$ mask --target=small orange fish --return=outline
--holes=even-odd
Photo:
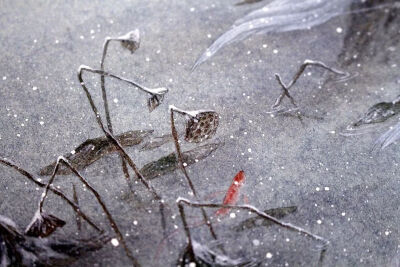
[[[245,179],[245,175],[243,170],[242,170],[238,172],[234,178],[232,183],[228,189],[223,201],[223,205],[234,205],[237,203],[239,196],[239,192],[241,187],[244,183]],[[219,216],[225,215],[231,210],[228,208],[222,208],[218,210],[217,209],[216,215]]]

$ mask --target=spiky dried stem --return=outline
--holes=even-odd
[[[283,91],[280,96],[276,99],[275,104],[271,108],[275,108],[279,106],[285,95],[290,99],[293,105],[297,107],[294,101],[294,100],[289,93],[289,89],[295,84],[305,70],[307,66],[313,66],[320,67],[338,75],[345,76],[349,76],[349,72],[344,72],[328,66],[324,63],[320,61],[305,60],[303,64],[300,67],[288,85],[285,85],[281,79],[280,75],[275,73],[275,77],[280,85]]]
[[[99,232],[103,232],[104,231],[100,228],[93,222],[90,219],[85,213],[80,210],[79,206],[78,206],[71,200],[67,197],[59,190],[52,186],[51,187],[50,185],[49,190],[63,199],[67,204],[71,206],[76,213],[77,214],[81,217],[91,226],[97,231]],[[0,163],[6,166],[14,169],[24,176],[37,185],[42,188],[46,187],[46,184],[42,183],[35,178],[34,175],[25,170],[19,166],[9,161],[0,158]]]
[[[55,167],[52,175],[46,187],[39,204],[39,209],[41,213],[41,211],[49,189],[55,178],[60,165],[63,164],[67,166],[78,178],[93,194],[103,210],[113,230],[117,236],[123,247],[127,256],[131,261],[134,266],[140,266],[140,265],[129,249],[122,234],[119,229],[116,223],[108,209],[105,204],[100,195],[88,182],[69,162],[68,160],[61,156],[57,159],[57,163]]]
[[[84,69],[89,71],[93,69],[90,68],[80,67],[77,74],[79,82],[86,95],[92,110],[96,118],[96,121],[103,132],[107,138],[116,148],[120,154],[132,169],[134,172],[137,178],[146,188],[153,196],[159,203],[160,210],[161,214],[161,221],[163,229],[166,229],[166,224],[164,212],[164,204],[162,198],[140,172],[136,165],[131,158],[112,133],[111,133],[105,128],[100,114],[96,106],[90,93],[83,80],[82,76]],[[102,71],[98,71],[102,74],[106,75],[106,73]],[[127,79],[121,79],[129,83]]]
[[[178,134],[175,126],[174,117],[174,109],[170,108],[170,116],[171,130],[174,141],[175,146],[177,153],[179,165],[185,177],[191,191],[196,199],[198,199],[198,195],[197,194],[194,186],[188,174],[184,165],[183,158],[180,147],[179,143]],[[218,239],[212,225],[211,220],[209,220],[208,216],[205,210],[201,209],[204,220],[209,229],[212,236],[216,241]]]

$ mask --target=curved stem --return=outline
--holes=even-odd
[[[92,97],[85,84],[82,77],[82,72],[83,70],[80,66],[79,71],[77,76],[81,86],[84,91],[86,95],[90,105],[95,115],[97,123],[107,138],[116,148],[120,154],[128,164],[133,170],[139,181],[145,186],[148,191],[150,191],[154,198],[159,201],[160,211],[164,211],[164,204],[162,198],[140,172],[136,165],[132,159],[114,136],[105,128],[99,112],[94,102]],[[163,228],[165,229],[165,216],[163,212],[161,214],[162,218],[161,220]]]
[[[293,98],[290,95],[288,91],[297,81],[308,66],[314,66],[322,68],[338,75],[345,76],[349,76],[349,72],[344,72],[328,66],[324,63],[320,61],[306,60],[305,60],[293,77],[291,81],[290,81],[288,85],[286,85],[283,83],[279,74],[275,74],[275,77],[280,85],[283,91],[280,96],[276,99],[274,106],[273,104],[273,109],[280,105],[281,102],[285,95],[288,96],[291,101],[293,105],[297,107],[295,103]]]
[[[50,185],[49,190],[51,191],[55,194],[62,198],[67,204],[71,206],[76,213],[77,214],[81,217],[91,226],[96,230],[99,232],[103,232],[96,224],[92,222],[88,216],[80,210],[80,209],[74,202],[64,195],[61,191],[57,189]],[[0,158],[0,163],[6,166],[14,169],[34,183],[40,187],[46,187],[46,184],[39,182],[32,174],[20,167],[13,163]]]
[[[86,71],[97,74],[106,76],[117,79],[118,80],[123,81],[143,91],[152,95],[162,95],[165,93],[164,91],[160,92],[154,92],[150,89],[141,85],[134,81],[121,77],[105,71],[96,69],[93,69],[87,66],[81,65],[79,68],[78,72],[80,73],[84,71]]]
[[[179,208],[179,209],[183,211],[183,204],[193,207],[200,208],[208,207],[206,208],[226,208],[233,209],[233,208],[245,210],[253,212],[259,216],[276,224],[282,227],[290,230],[295,231],[316,240],[324,243],[324,245],[328,245],[329,241],[302,228],[294,225],[290,223],[283,222],[276,218],[261,211],[254,207],[247,205],[226,205],[220,204],[202,203],[198,203],[192,202],[184,198],[178,198],[176,202]],[[185,218],[182,218],[186,233],[188,238],[191,239],[190,232],[190,228],[189,228]],[[183,214],[184,216],[184,211]]]
[[[111,119],[109,108],[105,86],[105,76],[101,74],[101,86],[102,96],[105,113],[107,124],[108,130],[112,133],[113,133],[113,129]],[[132,188],[129,171],[128,171],[126,163],[124,159],[120,155],[121,161],[122,169],[129,188],[134,195],[134,191]],[[103,52],[101,61],[100,66],[101,71],[104,71],[104,64],[108,49],[108,45],[110,41],[114,40],[116,39],[110,38],[106,38],[106,39],[103,46]]]
[[[172,135],[174,140],[175,148],[176,148],[179,165],[185,177],[191,191],[196,199],[198,199],[198,195],[197,194],[194,186],[187,172],[183,162],[183,159],[179,143],[177,130],[176,129],[174,119],[174,109],[170,109],[170,119]],[[204,209],[201,209],[204,220],[209,229],[212,236],[215,240],[217,240],[217,236],[214,230],[212,225],[211,220],[208,219],[208,215]]]

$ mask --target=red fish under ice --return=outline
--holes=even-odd
[[[228,189],[224,199],[223,201],[223,205],[234,205],[237,203],[239,196],[239,192],[241,187],[244,183],[245,179],[245,175],[243,170],[242,170],[238,172],[234,178],[232,183]],[[230,210],[229,208],[220,208],[216,213],[217,216],[222,216],[227,214]]]

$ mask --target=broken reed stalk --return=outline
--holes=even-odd
[[[297,107],[293,98],[289,93],[289,89],[293,86],[300,77],[305,70],[307,66],[313,66],[320,67],[329,71],[333,73],[347,77],[349,74],[348,72],[344,72],[328,66],[324,63],[320,61],[307,60],[306,59],[287,86],[282,80],[279,74],[276,73],[275,76],[276,79],[280,85],[283,91],[280,96],[276,99],[275,104],[271,108],[275,108],[279,106],[285,95],[286,96],[287,96],[295,107]]]
[[[299,233],[321,242],[325,243],[323,247],[324,248],[329,245],[329,241],[302,228],[289,223],[282,222],[278,219],[263,212],[254,207],[247,205],[225,205],[221,204],[201,203],[192,202],[184,198],[179,197],[176,201],[178,206],[184,228],[188,239],[190,252],[193,253],[192,255],[194,256],[193,249],[192,244],[192,240],[189,226],[186,220],[183,203],[191,207],[198,208],[219,208],[240,209],[250,211],[254,213],[262,218],[278,225],[282,227]]]
[[[153,196],[159,203],[160,210],[161,214],[161,221],[163,229],[166,229],[166,224],[164,212],[164,202],[161,197],[151,185],[140,172],[136,165],[132,159],[114,136],[114,135],[107,130],[104,126],[101,116],[96,106],[90,93],[83,80],[82,75],[84,70],[91,72],[101,74],[119,79],[137,87],[147,92],[152,94],[152,92],[149,92],[147,88],[141,87],[134,82],[108,73],[103,71],[95,70],[88,67],[81,66],[78,70],[78,74],[77,74],[79,82],[86,95],[92,110],[96,118],[97,123],[107,138],[116,148],[121,156],[125,159],[128,164],[133,170],[138,179],[146,188]]]
[[[73,194],[73,198],[74,202],[78,207],[79,205],[79,201],[77,193],[75,186],[75,184],[72,184]],[[81,220],[79,216],[76,216],[76,220],[77,228],[80,233],[81,230]]]
[[[105,76],[101,74],[101,86],[102,96],[107,124],[108,129],[113,135],[113,130],[110,113],[109,108],[105,86]],[[132,193],[134,193],[134,191],[131,184],[129,171],[127,167],[126,161],[124,160],[122,156],[120,156],[122,168],[125,178],[128,184],[128,186]],[[104,64],[108,49],[108,45],[110,41],[116,40],[116,38],[106,38],[106,39],[103,46],[103,52],[100,66],[100,70],[104,72]]]
[[[85,213],[80,210],[79,206],[78,206],[71,200],[67,197],[62,192],[51,185],[49,188],[50,191],[62,198],[65,202],[72,207],[76,214],[83,218],[85,221],[97,231],[99,232],[103,232],[104,231],[100,228],[93,222],[90,219]],[[0,163],[6,166],[14,169],[34,183],[40,187],[45,188],[47,185],[38,181],[32,174],[20,167],[13,163],[6,160],[0,158]]]
[[[125,241],[123,236],[111,214],[103,201],[100,195],[88,182],[69,162],[68,160],[61,156],[57,158],[57,162],[52,175],[46,187],[39,204],[39,209],[42,213],[42,208],[51,184],[52,184],[55,178],[60,165],[63,164],[67,166],[78,178],[93,194],[103,210],[113,230],[117,236],[123,247],[127,256],[132,262],[133,266],[140,266],[140,265],[129,249]]]
[[[173,136],[175,146],[178,156],[179,165],[193,194],[196,199],[197,200],[198,200],[198,196],[196,192],[195,188],[187,172],[183,162],[183,159],[179,143],[177,130],[176,129],[174,119],[174,113],[175,111],[180,112],[179,110],[175,110],[172,108],[170,108],[170,115],[172,136]],[[212,225],[211,220],[210,221],[206,212],[202,207],[201,209],[202,215],[206,224],[208,227],[212,236],[216,241],[218,238]],[[185,113],[180,113],[183,114]]]

